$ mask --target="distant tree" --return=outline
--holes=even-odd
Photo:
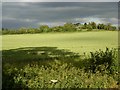
[[[111,23],[108,23],[106,26],[106,30],[111,30]]]
[[[120,30],[120,26],[119,25],[118,30]]]
[[[57,26],[58,30],[58,32],[62,32],[63,30],[63,26]]]
[[[87,25],[87,30],[90,31],[93,29],[91,25]]]
[[[81,23],[76,23],[73,25],[77,26],[81,25]]]
[[[97,27],[97,29],[105,29],[105,25],[103,24],[98,24]]]
[[[81,31],[83,27],[83,25],[78,25],[80,26],[76,26],[76,30],[79,31]]]
[[[88,24],[86,23],[83,24],[79,23],[74,23],[76,24],[70,23],[66,23],[62,26],[58,26],[50,27],[47,25],[40,25],[40,27],[38,28],[27,28],[23,27],[18,29],[12,29],[2,28],[1,32],[3,33],[1,34],[20,34],[31,33],[35,33],[50,32],[68,32],[81,31],[82,29],[86,29],[88,31],[92,31],[90,30],[95,29],[110,30],[116,30],[117,28],[110,23],[106,24],[106,25],[102,23],[101,24],[97,24],[94,22],[89,22]],[[120,30],[120,26],[119,25],[118,30]]]
[[[70,23],[66,23],[65,25],[64,23],[63,30],[64,31],[76,31],[76,26],[74,24]]]
[[[36,33],[36,29],[32,28],[30,28],[27,30],[26,31],[33,34],[34,33]]]
[[[5,30],[3,27],[2,30]]]
[[[39,28],[40,31],[43,32],[49,32],[49,26],[47,25],[41,25]]]
[[[60,32],[60,27],[59,26],[55,26],[50,29],[54,32]]]
[[[21,34],[27,33],[27,28],[23,27],[22,27],[18,29],[20,30],[18,31],[15,32]]]
[[[114,30],[113,31],[118,29],[114,26],[111,26],[110,30]]]
[[[92,26],[92,29],[96,29],[97,27],[96,23],[95,22],[92,22],[88,24]]]
[[[7,32],[8,28],[2,28],[2,30],[6,30]]]
[[[84,25],[83,29],[87,29],[87,23],[84,23]]]

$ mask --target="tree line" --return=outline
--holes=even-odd
[[[74,32],[79,31],[77,32],[81,31],[85,31],[100,30],[113,30],[113,31],[118,29],[110,23],[106,24],[100,23],[102,24],[97,24],[94,22],[90,22],[88,23],[82,23],[84,24],[78,23],[73,23],[75,24],[71,23],[66,23],[62,26],[58,26],[50,27],[47,25],[41,25],[37,28],[27,28],[23,27],[18,29],[12,29],[2,28],[2,34],[24,34],[28,33],[32,34],[37,33],[41,33],[56,32]]]

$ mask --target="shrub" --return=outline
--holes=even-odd
[[[90,73],[85,73],[83,69],[80,69],[72,66],[72,64],[62,63],[61,62],[56,60],[55,62],[51,63],[49,67],[43,66],[40,67],[37,65],[30,66],[30,65],[25,66],[23,69],[19,70],[19,71],[14,78],[15,83],[25,86],[27,86],[27,88],[113,88],[117,87],[116,83],[118,83],[112,77],[106,74],[103,77],[101,73],[97,72],[96,74]],[[51,80],[56,80],[56,82],[52,82]]]
[[[91,55],[89,59],[88,60],[88,64],[86,64],[90,66],[86,66],[88,70],[90,70],[95,73],[95,72],[99,70],[101,72],[106,70],[110,73],[113,73],[118,72],[118,62],[117,55],[118,57],[117,52],[115,49],[111,49],[111,50],[107,48],[106,49],[105,51],[100,50],[95,52],[90,52]]]

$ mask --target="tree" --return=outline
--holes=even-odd
[[[91,25],[87,25],[87,30],[90,31],[93,29]]]
[[[97,29],[105,29],[105,25],[103,24],[98,24],[97,27]]]
[[[40,31],[43,32],[49,32],[49,26],[47,25],[41,25],[39,28]]]
[[[15,32],[21,34],[27,33],[27,28],[23,27],[22,27],[17,31]]]
[[[119,25],[118,30],[120,30],[120,26]]]
[[[116,30],[117,28],[115,26],[111,26],[111,30]]]
[[[84,23],[84,25],[83,29],[87,29],[87,23]]]
[[[76,26],[74,24],[70,23],[66,23],[65,25],[64,23],[63,30],[66,31],[76,31]]]
[[[97,27],[95,22],[92,22],[88,24],[92,26],[92,29],[96,29]]]
[[[107,30],[111,30],[111,23],[109,23],[105,26],[107,26]]]
[[[81,23],[76,23],[73,25],[77,26],[81,25]]]
[[[60,32],[61,30],[59,26],[55,26],[50,29],[54,32]]]

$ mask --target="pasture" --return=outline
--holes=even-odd
[[[98,31],[94,32],[82,32],[76,33],[78,32],[72,33],[52,33],[36,34],[30,34],[14,35],[3,35],[2,38],[2,50],[6,50],[19,48],[26,47],[57,47],[60,49],[67,49],[71,51],[79,53],[88,52],[94,51],[100,49],[105,49],[106,47],[111,48],[117,47],[118,45],[118,32],[116,31],[101,31],[97,32]]]

